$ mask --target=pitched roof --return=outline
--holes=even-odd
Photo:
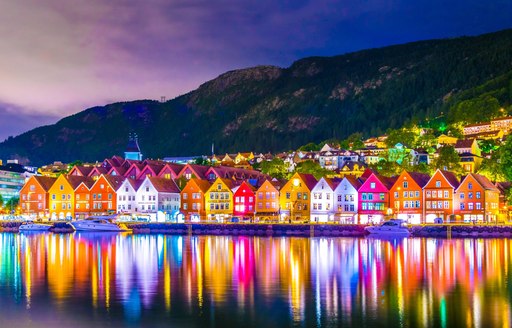
[[[112,188],[117,191],[121,185],[125,178],[126,177],[121,176],[105,175],[103,175]]]
[[[155,177],[147,177],[147,178],[158,192],[176,193],[180,193],[181,191],[177,185],[176,184],[174,180],[170,179],[161,178]]]
[[[454,146],[454,148],[471,148],[472,145],[474,141],[474,139],[459,139]]]
[[[74,169],[78,170],[83,176],[88,176],[90,172],[94,169],[94,166],[81,166],[75,165],[73,169],[70,172]]]
[[[56,178],[43,176],[33,176],[33,177],[40,185],[45,191],[48,191],[56,180]]]
[[[137,180],[129,178],[126,179],[126,180],[132,187],[135,191],[137,191],[142,183],[144,181],[142,180]]]
[[[209,181],[202,179],[194,178],[190,180],[195,182],[195,183],[203,193],[206,193],[209,188],[210,188],[211,184]]]
[[[353,176],[345,176],[344,179],[345,179],[357,190],[361,187],[364,181],[363,181],[360,179]]]
[[[441,173],[454,189],[458,188],[458,187],[460,184],[460,182],[454,173],[449,171],[439,170]]]
[[[89,188],[94,184],[94,180],[90,177],[78,176],[69,175],[65,177],[74,190],[83,182],[85,183],[88,188]]]
[[[397,177],[386,177],[378,175],[376,175],[376,176],[389,191],[395,183],[397,179]]]
[[[298,173],[298,174],[303,182],[305,183],[309,190],[311,190],[314,188],[318,181],[312,174],[300,173]]]
[[[482,175],[474,173],[469,173],[469,175],[473,176],[473,177],[484,189],[489,190],[495,191],[499,191],[495,185],[491,183],[489,179],[486,177]]]
[[[427,184],[431,177],[427,174],[416,172],[407,172],[412,179],[416,182],[418,186],[422,188]]]

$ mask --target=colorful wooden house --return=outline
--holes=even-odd
[[[142,181],[138,180],[134,180],[130,178],[126,178],[122,183],[117,192],[117,213],[123,213],[130,214],[137,213],[138,209],[138,206],[136,198],[137,192],[142,182]]]
[[[184,177],[187,180],[194,178],[202,180],[206,180],[206,173],[209,169],[211,167],[207,166],[192,164],[186,164],[179,173],[178,178]]]
[[[183,222],[184,218],[179,216],[180,202],[180,190],[174,180],[147,176],[138,189],[136,197],[138,206],[138,212],[147,214],[151,221],[162,222],[168,221],[175,222]]]
[[[401,219],[411,224],[417,224],[424,223],[423,216],[423,187],[427,184],[430,179],[430,176],[426,174],[414,172],[408,172],[404,170],[397,179],[390,191],[390,205],[394,212],[396,218]]]
[[[335,221],[334,191],[341,180],[336,179],[336,180],[331,179],[322,177],[314,187],[311,191],[311,222],[324,222]]]
[[[477,174],[471,173],[465,176],[456,190],[455,214],[457,218],[466,222],[476,222],[480,223],[484,222],[489,223],[497,223],[500,208],[499,207],[500,190],[494,185],[484,176]]]
[[[317,183],[316,179],[313,175],[309,174],[295,173],[287,183],[283,187],[280,192],[281,220],[292,223],[293,222],[300,223],[310,221],[311,190],[314,188]]]
[[[335,220],[341,223],[350,224],[358,223],[358,208],[359,210],[358,201],[358,190],[364,181],[364,179],[351,176],[345,176],[334,190],[334,211]]]
[[[372,223],[374,224],[382,222],[386,216],[390,216],[392,212],[389,201],[390,199],[389,192],[396,180],[396,178],[388,178],[372,173],[361,186],[358,191],[358,203],[360,204],[359,213],[359,224],[365,224]]]
[[[445,222],[449,222],[451,220],[454,213],[454,197],[455,191],[459,186],[459,181],[453,172],[438,170],[433,175],[423,189],[424,197],[423,195],[424,203],[424,219],[426,223],[434,223],[436,218],[440,218]]]
[[[158,177],[168,179],[177,179],[179,176],[184,167],[184,165],[173,163],[166,163],[158,175]]]
[[[121,185],[125,178],[117,176],[107,175],[101,174],[96,180],[94,184],[90,189],[91,199],[91,215],[107,215],[111,214],[116,213],[117,209],[117,191]]]
[[[49,197],[48,192],[57,179],[52,177],[40,176],[31,176],[24,185],[20,191],[20,201],[21,213],[33,219],[40,219],[47,218],[49,215],[48,208],[49,210]]]
[[[70,220],[74,218],[74,186],[71,185],[66,175],[62,174],[56,180],[50,188],[48,192],[49,196],[49,212],[51,220]],[[83,177],[73,176],[73,178],[85,178]]]
[[[236,186],[232,189],[233,193],[233,216],[236,217],[253,220],[255,215],[255,196],[256,188],[247,182],[247,181],[243,181],[240,185]]]
[[[208,220],[212,220],[218,222],[227,222],[233,213],[233,196],[232,189],[235,185],[233,180],[218,178],[212,183],[206,194],[205,201],[205,212]]]
[[[91,198],[90,190],[94,184],[94,180],[89,177],[78,177],[68,176],[68,180],[74,189],[74,198],[75,202],[74,209],[74,213],[73,217],[76,219],[84,219],[91,214],[90,203],[90,196]]]
[[[280,191],[284,183],[277,181],[266,179],[256,191],[256,206],[255,204],[256,211],[255,216],[258,221],[279,221],[279,207]]]
[[[191,178],[184,187],[181,192],[181,211],[184,215],[186,221],[193,222],[198,222],[206,220],[205,195],[211,186],[210,182],[206,180],[199,179],[195,178]]]

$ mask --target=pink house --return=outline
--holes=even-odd
[[[233,189],[234,195],[233,193],[234,207],[233,216],[244,218],[254,218],[255,210],[255,188],[246,181],[244,181],[238,186]]]
[[[372,173],[361,186],[358,190],[359,214],[359,224],[378,223],[383,221],[386,214],[387,214],[390,207],[390,199],[389,192],[396,180],[396,178],[390,178],[379,176],[374,173]]]

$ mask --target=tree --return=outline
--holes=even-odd
[[[489,121],[492,119],[500,116],[500,109],[501,107],[498,100],[492,96],[488,95],[482,95],[478,97],[466,100],[460,102],[450,108],[448,116],[451,122],[463,122],[468,124]]]
[[[209,166],[211,164],[207,157],[198,157],[194,159],[194,164],[199,165]]]
[[[351,150],[356,150],[365,148],[365,146],[363,142],[363,137],[362,133],[358,132],[351,134],[347,139],[348,144]]]
[[[503,174],[507,181],[512,181],[512,135],[509,135],[502,146],[500,147],[499,154],[499,163],[501,167],[501,170]]]
[[[295,169],[295,172],[301,173],[305,173],[314,175],[316,179],[320,179],[320,178],[325,176],[330,173],[332,172],[328,170],[321,167],[319,163],[313,161],[307,160],[309,161],[305,161],[298,163]]]
[[[302,146],[297,150],[300,151],[305,151],[307,152],[312,151],[316,151],[320,150],[320,146],[312,142],[311,142],[307,144]]]
[[[404,128],[402,129],[396,129],[388,130],[387,135],[388,133],[388,137],[385,142],[388,147],[393,147],[398,143],[400,143],[408,147],[412,147],[416,144],[417,134],[414,132],[410,130]]]
[[[290,174],[289,174],[287,165],[286,164],[282,159],[276,157],[270,161],[263,161],[260,166],[261,170],[261,172],[270,176],[277,179],[284,179],[288,178]]]
[[[14,212],[16,211],[19,204],[19,197],[12,197],[6,202],[5,203],[5,207],[6,211]]]
[[[459,155],[455,150],[455,148],[451,145],[443,145],[439,150],[439,155],[437,159],[433,162],[435,168],[438,169],[451,171],[459,175],[461,175],[465,172],[460,164],[460,159]]]
[[[504,181],[506,176],[504,175],[502,166],[499,160],[500,155],[499,152],[495,152],[490,159],[484,158],[480,167],[477,173],[486,176],[491,182]]]

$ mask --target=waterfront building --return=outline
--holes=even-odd
[[[56,180],[56,178],[44,176],[31,176],[24,185],[20,191],[20,199],[21,213],[33,220],[36,219],[41,219],[49,217],[48,207],[49,209],[49,196],[48,194],[49,190]]]
[[[316,179],[312,174],[295,173],[290,180],[286,182],[280,192],[281,220],[292,222],[305,222],[310,220],[311,191],[317,183]]]
[[[361,186],[364,180],[364,179],[351,176],[345,176],[334,190],[334,202],[335,220],[341,223],[352,224],[358,223],[358,190]]]
[[[213,182],[208,190],[207,190],[205,198],[205,211],[207,219],[219,222],[226,222],[233,215],[233,195],[232,190],[235,185],[234,181],[232,180],[220,178],[216,178]]]
[[[446,222],[451,219],[454,213],[454,209],[453,204],[455,191],[458,187],[460,183],[454,173],[438,169],[430,179],[423,189],[424,194],[423,198],[425,202],[424,207],[424,219],[426,223],[434,223],[436,218],[439,218]]]
[[[91,198],[91,214],[96,215],[110,215],[116,213],[117,209],[117,191],[121,185],[125,178],[123,177],[101,174],[95,181],[93,185],[90,190]]]
[[[427,184],[430,179],[430,176],[426,174],[414,172],[408,172],[404,170],[400,175],[390,190],[390,204],[395,214],[396,218],[401,219],[411,224],[417,224],[424,223],[423,216],[423,187]]]
[[[396,180],[396,178],[389,178],[378,175],[372,172],[370,175],[358,190],[358,203],[360,204],[359,213],[359,224],[367,224],[369,223],[374,224],[379,223],[384,220],[385,216],[392,214],[392,209],[390,209],[389,196],[389,192]]]
[[[191,178],[184,187],[181,192],[181,211],[184,215],[186,221],[193,222],[197,222],[206,220],[205,199],[205,195],[211,186],[211,184],[206,180],[199,179],[195,178]]]
[[[255,214],[255,194],[256,188],[250,184],[246,181],[243,181],[240,185],[236,186],[232,189],[233,195],[233,216],[238,217],[244,219],[253,219]]]
[[[94,166],[92,170],[89,172],[88,177],[90,177],[96,180],[102,175],[107,175],[109,170],[109,169],[106,168],[102,166]]]
[[[466,222],[488,222],[497,223],[499,211],[499,202],[500,192],[486,177],[478,174],[470,173],[466,176],[465,176],[456,190],[455,213],[456,217]]]
[[[158,177],[168,179],[176,179],[178,178],[180,173],[184,167],[185,166],[180,164],[174,163],[166,163],[163,167],[158,175]]]
[[[73,217],[76,219],[84,219],[91,214],[91,195],[90,191],[95,181],[91,177],[86,177],[68,176],[68,180],[74,188],[74,201],[75,201]]]
[[[136,197],[137,203],[137,209],[139,213],[143,213],[149,216],[150,221],[155,222],[164,222],[166,221],[183,222],[184,218],[179,216],[180,202],[180,190],[174,180],[147,176],[143,181],[137,191]]]
[[[279,203],[280,191],[284,183],[280,181],[266,179],[256,191],[256,211],[255,216],[258,221],[275,221],[279,220]]]
[[[330,221],[334,221],[335,218],[334,215],[335,210],[334,205],[334,191],[339,183],[341,181],[322,177],[317,183],[311,191],[311,222],[320,222],[324,223]]]
[[[134,180],[138,178],[139,177],[141,172],[144,168],[144,166],[142,163],[136,162],[132,162],[130,166],[126,171],[124,175],[124,177],[134,179]]]
[[[137,199],[136,201],[137,191],[143,181],[126,178],[122,183],[117,192],[117,213],[126,213],[130,214],[137,213],[138,209]]]
[[[164,166],[163,164],[146,164],[140,172],[136,178],[138,180],[143,180],[147,177],[158,177]],[[170,179],[170,174],[169,177]],[[176,177],[175,175],[174,178]]]
[[[49,213],[51,220],[70,220],[74,218],[75,199],[74,192],[75,188],[83,181],[87,178],[86,177],[78,176],[67,176],[62,174],[55,181],[48,191],[49,197]]]
[[[89,176],[90,172],[93,170],[94,166],[92,165],[76,165],[69,171],[68,175],[71,176]]]

